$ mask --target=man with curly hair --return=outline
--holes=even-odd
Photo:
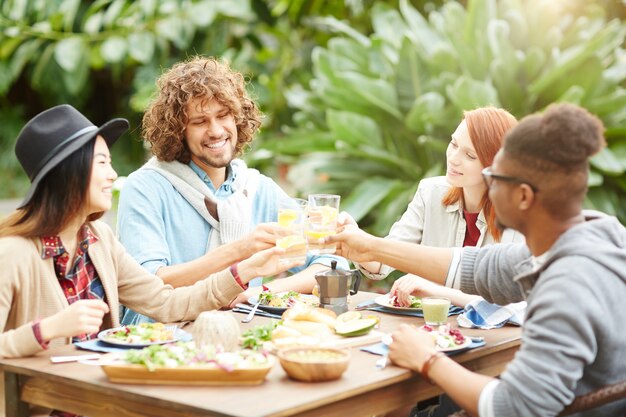
[[[236,159],[252,141],[261,124],[262,114],[246,91],[244,77],[224,63],[213,58],[196,57],[175,65],[159,78],[157,95],[144,114],[142,132],[154,156],[141,168],[128,177],[121,192],[118,215],[118,229],[120,240],[132,256],[146,269],[174,287],[187,286],[275,244],[275,227],[279,200],[288,196],[273,180],[248,167],[241,159]],[[290,277],[273,281],[267,285],[274,292],[290,290],[310,293],[315,283],[314,274],[329,267],[331,259],[338,259],[344,268],[348,263],[342,258],[327,255],[307,258],[306,264]],[[129,310],[124,316],[123,323],[128,324],[149,320]],[[250,289],[232,303],[244,301],[256,291]],[[236,265],[231,271],[237,276]]]

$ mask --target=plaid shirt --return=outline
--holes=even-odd
[[[66,275],[67,265],[69,261],[69,255],[63,245],[59,236],[46,236],[42,237],[43,249],[41,255],[43,259],[53,258],[55,271],[57,277],[60,285],[69,304],[85,299],[105,299],[104,289],[101,280],[100,280],[88,254],[88,246],[98,241],[97,237],[93,234],[87,225],[84,225],[79,232],[79,241],[76,252],[76,257],[73,264]],[[97,333],[86,335],[81,335],[73,338],[73,342],[85,341],[96,337]]]

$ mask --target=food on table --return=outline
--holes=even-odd
[[[300,303],[308,305],[315,305],[319,304],[319,299],[310,295],[306,295],[293,291],[274,293],[267,291],[263,291],[259,296],[260,304],[272,307],[288,308]]]
[[[409,304],[408,306],[404,306],[399,303],[397,296],[393,295],[392,297],[390,294],[389,300],[390,304],[395,307],[417,308],[418,309],[422,308],[422,301],[420,297],[413,296],[409,296]]]
[[[225,351],[233,351],[238,348],[240,333],[239,325],[233,315],[222,311],[204,311],[198,316],[194,324],[193,331],[193,339],[197,346],[202,347],[210,345],[220,347]]]
[[[152,343],[174,341],[175,339],[173,330],[167,327],[162,323],[141,323],[137,325],[131,325],[122,327],[106,333],[102,339],[113,343],[124,344],[147,344]]]
[[[343,351],[332,349],[293,349],[284,353],[283,356],[287,359],[300,362],[331,362],[345,359],[346,355]]]
[[[199,367],[206,367],[219,368],[229,372],[236,369],[244,369],[266,367],[270,362],[266,354],[249,350],[242,350],[234,352],[225,352],[213,346],[197,347],[194,342],[179,342],[174,344],[162,345],[153,345],[140,350],[129,350],[123,357],[126,363],[142,365],[152,371],[158,368]]]
[[[335,325],[335,332],[340,335],[346,337],[362,336],[369,333],[378,323],[378,318],[362,318],[361,312],[355,311],[349,311],[338,316]]]
[[[290,378],[307,382],[328,381],[340,378],[347,368],[349,363],[350,356],[349,352],[340,349],[324,348],[297,348],[280,351],[278,355],[281,365]]]
[[[284,320],[282,326],[290,328],[304,335],[315,337],[322,340],[332,335],[333,333],[332,329],[324,323],[314,322],[310,321],[296,320]]]
[[[271,350],[271,346],[268,346],[272,339],[273,332],[277,325],[277,321],[272,321],[271,323],[264,325],[258,325],[244,332],[241,337],[241,344],[243,348],[257,350]]]
[[[454,348],[462,345],[466,342],[467,338],[457,329],[451,328],[450,324],[445,324],[434,328],[425,324],[422,328],[423,330],[429,332],[433,337],[435,341],[436,347],[440,349],[445,349]]]
[[[307,305],[299,304],[284,312],[282,316],[283,321],[291,320],[300,321],[307,321],[326,324],[329,328],[333,329],[335,325],[336,315],[332,310],[308,306]]]

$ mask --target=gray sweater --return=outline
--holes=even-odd
[[[578,395],[582,395],[608,384],[626,380],[626,334],[624,330],[626,293],[626,230],[613,216],[588,221],[571,228],[559,238],[551,248],[545,262],[539,270],[533,271],[530,252],[524,244],[499,245],[483,248],[463,248],[461,264],[461,291],[480,295],[492,303],[503,304],[526,300],[528,305],[520,350],[501,376],[501,382],[496,389],[493,399],[494,413],[498,416],[555,416]],[[626,398],[603,407],[580,415],[591,416],[626,416]]]

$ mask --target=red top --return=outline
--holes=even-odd
[[[476,225],[477,220],[479,213],[471,213],[465,210],[464,209],[463,213],[466,224],[466,229],[464,241],[462,246],[476,246],[478,241],[480,237],[480,231]]]
[[[92,263],[88,251],[88,246],[98,241],[98,239],[85,224],[79,233],[79,240],[75,259],[73,264],[66,275],[67,265],[69,261],[69,255],[63,245],[59,236],[45,236],[41,238],[43,244],[42,257],[44,259],[52,258],[56,274],[63,292],[69,304],[84,299],[105,299],[104,288]],[[97,333],[89,335],[81,335],[73,338],[73,342],[83,341],[92,339],[96,337]]]

